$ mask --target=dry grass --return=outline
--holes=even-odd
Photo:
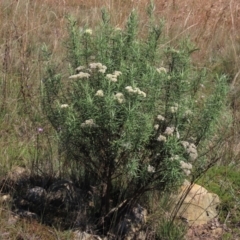
[[[148,0],[68,0],[44,0],[40,1],[20,0],[1,0],[0,5],[0,108],[0,163],[1,175],[5,173],[14,165],[29,165],[41,158],[49,161],[54,159],[52,151],[54,144],[52,138],[53,134],[42,114],[39,96],[43,69],[40,46],[45,43],[51,48],[54,54],[54,59],[63,59],[65,54],[62,49],[63,40],[67,35],[67,27],[66,15],[71,14],[75,16],[81,26],[87,25],[93,28],[101,19],[100,9],[103,5],[109,10],[112,17],[112,21],[115,26],[123,27],[132,8],[138,9],[141,21],[140,29],[144,29],[146,16],[145,10],[148,4]],[[201,50],[194,55],[195,64],[209,67],[212,71],[225,72],[231,76],[232,96],[231,94],[234,117],[234,127],[232,128],[231,139],[228,143],[229,156],[239,162],[239,135],[240,127],[239,123],[240,115],[239,111],[240,103],[239,93],[240,89],[240,40],[238,32],[240,28],[240,4],[238,0],[198,0],[194,1],[190,0],[157,0],[155,8],[157,15],[166,20],[164,34],[167,40],[164,44],[173,43],[181,37],[188,36]],[[37,130],[40,126],[45,130],[40,135]],[[1,211],[1,218],[6,219]],[[41,150],[41,156],[36,149]],[[56,60],[60,66],[61,61]]]
[[[2,240],[28,240],[32,239],[43,240],[56,240],[54,239],[63,240],[72,239],[73,237],[71,232],[61,232],[56,229],[43,225],[39,224],[36,220],[21,219],[17,216],[13,214],[11,214],[11,211],[6,211],[6,208],[0,208],[1,225],[0,230],[0,236]]]

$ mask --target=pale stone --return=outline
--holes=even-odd
[[[181,198],[186,195],[186,196],[177,214],[179,218],[183,218],[188,220],[187,221],[190,225],[195,224],[193,225],[198,225],[205,224],[215,218],[218,214],[217,208],[220,203],[219,197],[216,194],[208,192],[205,188],[197,184],[193,184],[191,187],[189,182],[185,182],[185,184],[181,187],[180,192],[176,200],[176,203],[178,203],[180,198]]]
[[[0,202],[5,203],[12,201],[11,200],[11,196],[8,194],[4,195],[0,197]]]
[[[72,239],[77,240],[101,240],[103,239],[99,237],[99,236],[91,234],[84,232],[82,232],[78,230],[79,231],[76,231],[72,234],[74,234],[74,238]]]
[[[219,234],[221,236],[223,233],[223,229],[219,227],[220,228],[217,228],[213,230],[212,231],[213,234],[218,236]]]

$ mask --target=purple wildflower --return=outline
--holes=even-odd
[[[43,128],[39,128],[37,129],[39,133],[43,132]]]

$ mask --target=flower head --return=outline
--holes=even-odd
[[[155,168],[153,166],[149,165],[148,166],[147,171],[150,173],[154,173],[155,172]]]
[[[186,149],[188,148],[189,144],[189,142],[185,141],[181,141],[182,146]]]
[[[94,123],[93,119],[87,119],[89,120],[85,120],[85,122],[81,124],[81,127],[91,127],[98,126]]]
[[[107,69],[107,67],[101,63],[97,62],[98,63],[90,63],[89,65],[90,69],[98,69],[98,72],[103,73],[105,73]]]
[[[121,73],[123,72],[118,71],[114,71],[114,73],[112,74],[107,74],[106,77],[107,79],[113,82],[117,82],[117,77],[123,74]]]
[[[104,95],[104,94],[103,90],[98,90],[95,95],[96,96],[103,97]]]
[[[190,160],[192,161],[196,160],[198,156],[197,149],[195,145],[196,144],[191,143],[186,150],[187,150],[187,152],[189,155]]]
[[[190,152],[189,155],[189,159],[190,161],[194,161],[198,158],[198,154],[197,151],[195,152]]]
[[[146,93],[142,91],[138,88],[133,88],[132,86],[129,86],[125,87],[125,88],[129,94],[136,93],[141,96],[146,97]]]
[[[174,127],[167,127],[164,133],[165,135],[172,136],[175,129]]]
[[[198,155],[197,148],[195,144],[187,142],[188,141],[182,141],[181,143],[184,148],[189,156],[189,160],[193,161],[197,159]]]
[[[145,98],[146,97],[146,93],[142,91],[141,90],[138,94],[141,96],[143,96]]]
[[[162,142],[166,142],[167,139],[166,136],[162,135],[159,135],[158,139],[157,137],[157,141]]]
[[[117,76],[116,76],[113,74],[108,74],[107,73],[106,78],[112,82],[117,82]]]
[[[158,115],[157,118],[157,120],[162,121],[166,120],[165,119],[162,115]]]
[[[43,128],[39,128],[36,130],[40,133],[43,132]]]
[[[91,69],[94,69],[102,67],[102,64],[100,63],[90,63],[89,66]]]
[[[126,89],[128,93],[134,93],[134,91],[132,87],[133,86],[128,86],[124,88]]]
[[[167,69],[163,67],[158,68],[156,69],[158,73],[161,73],[159,74],[164,73],[166,74],[167,73]]]
[[[171,113],[175,113],[177,110],[177,108],[175,107],[170,107],[170,111]]]
[[[122,73],[121,71],[114,71],[113,75],[115,75],[117,77],[123,74]]]
[[[88,119],[90,120],[86,120],[85,123],[88,125],[93,125],[94,123],[93,119]]]
[[[60,108],[68,108],[70,106],[67,104],[64,104],[60,105]]]
[[[75,69],[76,71],[80,71],[85,69],[85,66],[80,66]]]
[[[114,99],[116,99],[120,105],[121,104],[125,101],[125,99],[123,94],[119,92],[120,93],[117,93],[114,95]]]
[[[187,163],[183,161],[180,161],[180,166],[181,168],[184,172],[186,176],[190,175],[191,174],[192,164],[191,163]]]
[[[89,73],[79,72],[78,74],[70,76],[69,79],[76,79],[81,78],[79,79],[85,78],[89,78],[90,76],[90,74]]]
[[[99,68],[98,72],[103,73],[105,73],[107,69],[108,68],[104,65],[103,64],[101,68]]]
[[[92,29],[86,29],[84,32],[85,34],[92,35],[93,32]]]
[[[177,112],[178,108],[178,104],[176,103],[174,103],[174,106],[170,107],[170,112],[173,113]]]
[[[187,117],[193,115],[193,112],[192,111],[188,109],[188,110],[185,111],[184,116]]]
[[[180,158],[179,155],[175,155],[171,157],[170,160],[173,161],[179,161]]]

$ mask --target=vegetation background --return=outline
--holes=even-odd
[[[58,65],[61,66],[61,60],[67,56],[63,49],[64,39],[68,36],[66,15],[71,14],[76,18],[79,24],[83,26],[88,25],[91,29],[100,21],[101,17],[100,7],[104,6],[109,10],[113,24],[117,27],[123,27],[132,9],[137,9],[140,14],[140,30],[146,23],[146,14],[147,0],[132,1],[116,0],[91,0],[85,1],[71,0],[67,1],[53,0],[32,1],[28,0],[1,0],[0,8],[0,106],[0,175],[4,176],[15,166],[32,167],[32,171],[40,172],[55,173],[57,169],[62,172],[58,162],[58,151],[54,133],[42,111],[40,93],[44,69],[42,52],[41,48],[44,44],[51,47]],[[233,124],[229,128],[229,134],[223,146],[223,154],[219,163],[221,168],[216,167],[209,173],[219,177],[213,179],[207,176],[199,180],[204,186],[226,198],[224,209],[234,215],[239,209],[239,187],[238,182],[239,176],[235,173],[239,168],[240,146],[239,136],[240,104],[240,37],[239,33],[240,17],[240,5],[237,0],[207,1],[176,0],[170,1],[155,1],[155,12],[165,20],[164,34],[170,39],[167,43],[177,41],[181,37],[189,37],[200,49],[193,54],[194,65],[206,67],[212,72],[228,74],[231,88],[229,97],[233,119]],[[0,231],[5,232],[8,228],[15,239],[21,233],[23,237],[32,232],[38,231],[42,233],[43,239],[59,238],[66,239],[66,234],[69,238],[71,233],[63,233],[36,223],[29,224],[25,221],[20,222],[16,228],[12,229],[7,223],[10,213],[1,207],[1,222]],[[233,226],[237,227],[238,221],[233,216]],[[229,184],[232,188],[229,193]]]

